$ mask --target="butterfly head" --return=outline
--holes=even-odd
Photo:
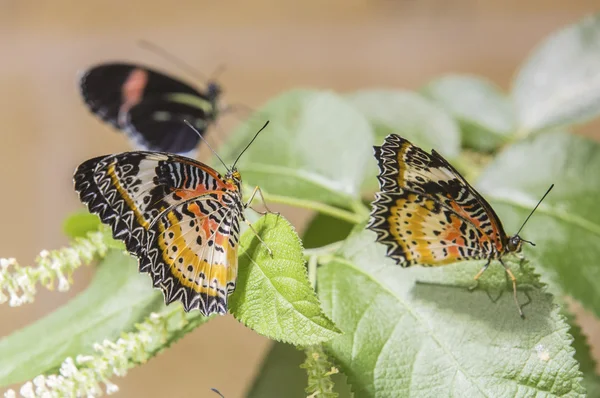
[[[536,205],[525,220],[521,227],[516,234],[508,238],[505,247],[506,252],[519,252],[521,249],[523,241],[524,242],[535,246],[535,243],[521,238],[519,234],[527,222],[538,207],[554,186],[554,184],[552,184]]]
[[[225,176],[225,181],[229,184],[236,186],[240,190],[241,186],[242,181],[240,172],[235,168],[232,168]]]
[[[213,81],[209,81],[207,86],[206,93],[207,96],[209,101],[213,103],[217,101],[220,96],[222,92],[222,88],[221,87],[217,82]]]
[[[506,251],[509,252],[520,252],[522,248],[522,245],[524,242],[533,245],[531,246],[535,246],[535,243],[532,242],[527,240],[522,239],[519,235],[514,235],[510,237],[509,236],[506,246]]]

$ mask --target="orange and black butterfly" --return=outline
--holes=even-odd
[[[490,205],[460,174],[456,169],[434,150],[429,154],[398,135],[392,134],[386,137],[382,146],[374,148],[380,171],[378,178],[381,191],[377,193],[367,227],[377,233],[377,241],[387,245],[387,255],[404,267],[416,264],[428,266],[442,265],[457,261],[473,259],[487,259],[486,263],[475,277],[476,281],[488,267],[493,259],[500,260],[512,282],[515,301],[522,317],[522,311],[516,297],[516,278],[502,260],[504,254],[520,252],[523,242],[535,245],[519,236],[521,229],[512,237],[506,234],[499,218]],[[525,221],[524,225],[535,210],[536,206]],[[542,198],[552,189],[553,184]]]
[[[228,297],[235,289],[237,275],[240,220],[245,221],[244,211],[250,204],[256,193],[263,195],[257,186],[247,203],[242,202],[241,176],[234,163],[223,176],[210,166],[186,157],[160,152],[137,151],[97,157],[86,161],[77,167],[74,176],[75,188],[82,202],[106,224],[111,227],[114,238],[124,241],[127,251],[139,259],[139,271],[150,274],[154,287],[162,290],[166,304],[181,300],[185,312],[197,309],[205,316],[226,313]]]

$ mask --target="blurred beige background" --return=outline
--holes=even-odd
[[[88,114],[81,102],[76,85],[78,72],[94,63],[111,60],[131,60],[159,67],[183,77],[182,71],[165,60],[137,46],[136,41],[143,38],[161,46],[208,75],[221,63],[228,68],[220,79],[226,91],[224,99],[256,108],[275,94],[294,87],[315,87],[346,91],[371,87],[417,88],[438,75],[450,72],[474,73],[485,76],[508,89],[512,74],[533,46],[552,31],[599,8],[597,0],[487,0],[308,0],[295,2],[282,0],[228,1],[152,1],[0,0],[0,124],[2,128],[0,150],[0,182],[3,194],[0,198],[0,257],[16,257],[24,264],[30,263],[41,249],[58,247],[67,243],[61,232],[61,222],[68,213],[81,207],[70,182],[75,165],[90,157],[129,149],[126,139]],[[121,387],[120,397],[216,397],[208,388],[217,386],[227,398],[243,397],[270,342],[226,316],[201,327],[159,357],[132,371],[126,378],[113,380]],[[34,304],[15,309],[0,305],[0,337],[51,311],[86,286],[94,270],[87,268],[75,273],[76,283],[69,295],[42,292]],[[301,227],[304,215],[285,213]],[[582,132],[600,138],[597,128],[587,126]],[[587,332],[600,330],[591,323]]]

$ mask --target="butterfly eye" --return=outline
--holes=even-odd
[[[521,240],[521,239],[517,234],[509,239],[508,246],[508,250],[512,252],[512,251],[516,251],[520,248]]]

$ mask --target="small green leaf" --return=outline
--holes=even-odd
[[[465,147],[483,151],[493,151],[505,143],[508,136],[515,131],[515,117],[512,103],[508,98],[499,88],[489,81],[479,77],[463,75],[448,75],[433,81],[422,89],[423,94],[437,103],[453,116],[459,122]]]
[[[90,213],[88,211],[82,210],[73,213],[67,217],[63,224],[63,230],[66,235],[71,238],[81,237],[85,237],[88,232],[97,231],[102,224],[98,216]]]
[[[334,338],[339,332],[333,323],[323,313],[318,299],[308,280],[300,241],[292,226],[281,216],[268,214],[252,225],[273,254],[272,258],[265,247],[251,230],[245,231],[240,241],[238,279],[236,291],[230,296],[230,310],[237,319],[260,334],[279,341],[300,345],[311,345]]]
[[[0,340],[0,387],[24,381],[57,368],[66,357],[92,352],[92,345],[105,339],[114,340],[123,332],[134,330],[134,324],[141,321],[151,312],[164,308],[162,296],[159,292],[153,289],[149,277],[138,273],[136,260],[119,252],[113,251],[102,261],[90,286],[82,293],[56,311],[26,327]]]
[[[517,312],[503,270],[499,263],[494,263],[482,277],[480,288],[472,292],[465,288],[482,265],[480,261],[463,262],[441,267],[415,267],[403,269],[385,257],[385,246],[374,243],[375,233],[364,231],[351,237],[340,253],[320,268],[318,278],[319,294],[325,310],[344,333],[326,344],[348,377],[358,397],[389,396],[415,397],[430,396],[491,397],[509,396],[514,397],[544,396],[549,397],[583,397],[585,393],[581,385],[581,377],[572,347],[567,324],[549,295],[534,286],[536,281],[527,266],[520,268],[516,262],[508,262],[519,281],[519,297],[525,302],[525,290],[532,300],[525,308],[526,319],[522,321]],[[506,293],[493,301],[483,289],[484,285],[490,294],[493,287]]]
[[[282,343],[275,342],[265,358],[249,392],[246,396],[249,398],[278,398],[282,397],[291,398],[306,398],[307,394],[304,391],[307,385],[307,372],[299,367],[305,359],[304,352],[291,345]],[[348,398],[351,396],[349,386],[347,386],[344,375],[340,374],[331,376],[335,384],[334,390],[339,393],[339,398]]]
[[[559,132],[555,132],[535,136],[511,146],[501,153],[481,175],[476,185],[480,191],[490,202],[502,221],[508,234],[515,233],[551,183],[556,185],[521,232],[521,236],[536,243],[535,247],[524,245],[525,252],[547,270],[553,284],[557,284],[566,293],[578,300],[587,308],[600,317],[600,213],[598,209],[598,198],[600,194],[600,144],[583,137]]]
[[[343,99],[332,92],[320,91],[296,90],[284,94],[270,101],[245,124],[235,131],[231,139],[220,151],[226,162],[231,164],[266,121],[271,122],[237,162],[245,182],[259,186],[270,194],[347,206],[349,200],[358,198],[367,163],[371,160],[371,147],[373,143],[373,134],[367,119]]]
[[[548,129],[554,127],[584,122],[600,114],[600,14],[586,17],[579,22],[569,26],[555,33],[545,40],[532,54],[518,73],[513,86],[513,90],[519,129],[524,134],[535,131]]]

